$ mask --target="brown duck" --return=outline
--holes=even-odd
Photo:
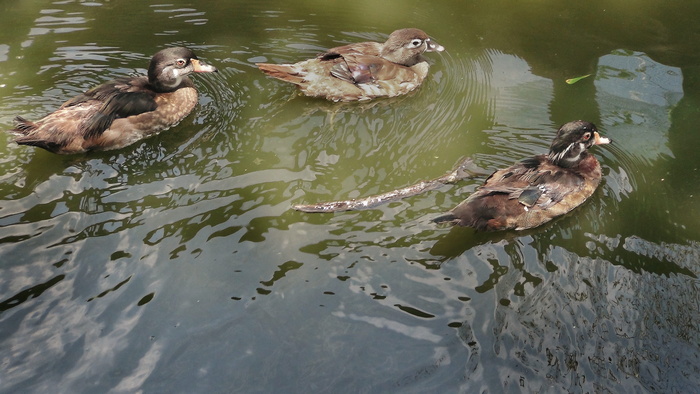
[[[189,114],[198,102],[197,92],[188,75],[194,72],[216,72],[216,68],[201,62],[191,50],[183,47],[162,49],[151,58],[147,76],[119,78],[96,87],[66,102],[56,111],[35,122],[30,121],[18,116],[15,120],[17,124],[11,132],[19,136],[15,141],[19,144],[36,146],[55,153],[64,154],[79,153],[94,150],[105,150],[121,148],[173,126]]]
[[[335,102],[365,100],[381,97],[392,97],[405,94],[419,87],[428,74],[429,65],[422,55],[425,52],[443,51],[444,47],[433,41],[421,30],[412,27],[394,31],[385,43],[367,42],[351,44],[330,49],[314,58],[293,64],[273,64],[261,63],[255,64],[265,73],[275,78],[296,84],[305,95],[313,97],[322,97]]]
[[[583,121],[575,121],[562,125],[552,143],[548,154],[538,155],[524,160],[508,168],[494,172],[479,189],[449,213],[435,219],[434,222],[446,222],[488,231],[513,229],[522,230],[539,226],[561,215],[566,214],[586,201],[596,189],[602,177],[601,168],[596,158],[586,150],[594,145],[608,144],[610,140],[600,136],[595,126],[591,123]]]

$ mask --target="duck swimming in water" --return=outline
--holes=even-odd
[[[601,137],[595,125],[585,121],[573,121],[561,126],[549,149],[549,153],[535,156],[524,160],[508,168],[494,172],[479,189],[448,213],[432,220],[439,223],[446,222],[488,231],[513,229],[522,230],[539,226],[561,215],[566,214],[586,201],[598,187],[602,177],[601,168],[596,158],[587,151],[591,146],[611,143],[609,139]]]
[[[66,102],[56,111],[35,122],[19,116],[15,118],[16,126],[11,132],[19,136],[15,140],[18,144],[36,146],[58,154],[70,154],[96,150],[118,149],[176,125],[193,110],[198,101],[197,91],[188,75],[194,72],[217,72],[216,68],[200,61],[190,49],[182,47],[162,49],[151,58],[147,76],[131,77],[122,77],[98,86]]]
[[[255,64],[264,72],[275,78],[295,84],[307,96],[320,97],[337,102],[367,100],[379,97],[392,97],[405,94],[420,86],[428,74],[429,65],[422,55],[425,52],[441,52],[445,48],[433,41],[421,29],[407,28],[394,31],[385,43],[369,42],[358,43],[332,48],[314,58],[293,64],[277,64],[259,63]]]

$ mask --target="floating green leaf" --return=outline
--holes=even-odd
[[[567,79],[566,82],[568,84],[573,84],[579,81],[592,75],[593,74],[588,74],[586,75],[574,78]]]

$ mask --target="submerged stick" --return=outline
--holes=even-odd
[[[451,184],[468,177],[473,177],[481,175],[486,175],[486,172],[475,166],[471,158],[463,158],[455,167],[452,171],[440,177],[426,181],[422,181],[410,186],[384,193],[359,199],[325,202],[314,204],[303,204],[293,205],[292,208],[299,211],[310,213],[325,213],[346,211],[373,208],[377,206],[388,202],[395,201],[408,197],[417,195],[424,192],[436,189],[446,184]]]

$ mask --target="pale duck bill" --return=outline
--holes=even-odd
[[[206,64],[203,62],[197,59],[191,59],[191,62],[193,66],[193,71],[196,72],[217,72],[218,70],[213,66]]]
[[[610,139],[605,137],[601,137],[598,132],[594,132],[594,145],[597,145],[608,144],[612,141]]]
[[[426,47],[426,52],[439,52],[444,51],[445,48],[441,45],[436,42],[435,42],[430,39],[426,39],[427,49]]]

